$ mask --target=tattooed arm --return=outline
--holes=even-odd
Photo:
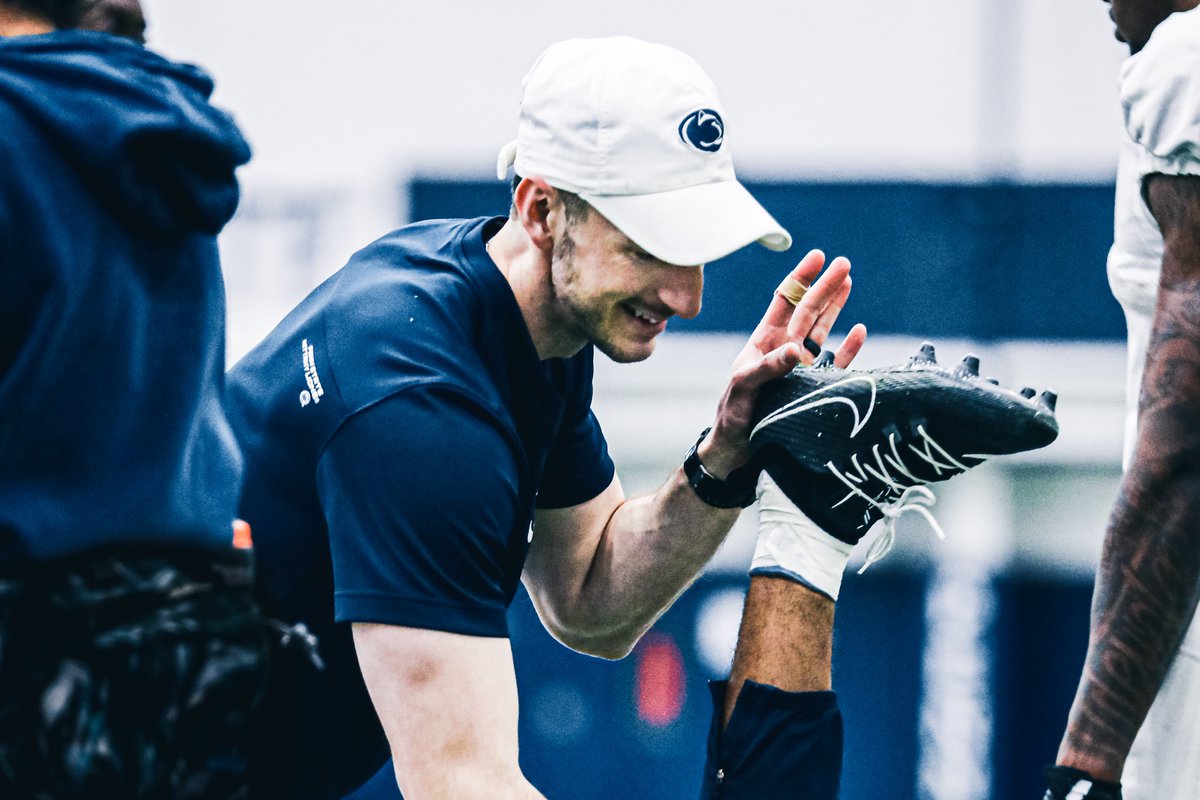
[[[1085,770],[1098,779],[1118,781],[1133,741],[1159,689],[1196,608],[1200,587],[1200,177],[1152,175],[1145,182],[1146,198],[1162,232],[1165,247],[1158,298],[1141,391],[1136,452],[1109,523],[1093,600],[1090,643],[1084,669],[1057,763]]]

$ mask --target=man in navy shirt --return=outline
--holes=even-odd
[[[0,797],[232,798],[245,790],[242,729],[264,682],[262,628],[256,616],[246,555],[234,548],[233,526],[242,463],[221,405],[224,356],[224,295],[215,238],[238,204],[235,168],[249,159],[249,149],[230,118],[207,103],[213,83],[197,68],[170,63],[127,38],[68,27],[108,28],[104,1],[0,0]],[[115,27],[141,37],[137,21]],[[142,17],[122,1],[124,19]]]
[[[400,229],[367,246],[305,300],[229,374],[228,409],[247,462],[241,515],[254,526],[261,599],[270,615],[305,623],[319,638],[323,666],[284,657],[275,672],[254,754],[255,785],[278,796],[337,798],[367,779],[391,754],[400,788],[408,798],[537,798],[517,764],[517,695],[504,613],[522,579],[547,629],[570,648],[608,658],[623,656],[700,571],[755,493],[747,440],[758,387],[812,358],[801,342],[823,343],[850,291],[849,262],[836,259],[819,279],[825,256],[814,250],[790,273],[791,284],[809,287],[803,298],[778,295],[735,363],[712,427],[657,493],[626,498],[590,407],[593,349],[623,363],[647,359],[670,318],[699,314],[704,265],[756,240],[775,251],[790,246],[790,237],[734,178],[723,107],[709,78],[691,58],[668,47],[615,38],[564,42],[547,49],[526,78],[516,141],[502,151],[498,172],[519,176],[509,217],[423,222]],[[759,718],[803,716],[828,745],[813,747],[813,759],[840,752],[840,717],[827,689],[828,653],[811,686],[740,688]],[[865,329],[856,325],[836,354],[837,365],[847,365],[865,341]],[[737,683],[759,677],[751,655]],[[781,677],[810,668],[807,663],[780,666]]]

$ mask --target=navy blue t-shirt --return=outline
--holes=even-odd
[[[503,218],[423,222],[393,232],[363,249],[301,304],[229,374],[228,410],[247,463],[241,514],[253,527],[260,595],[267,613],[288,622],[302,621],[321,638],[324,673],[298,668],[276,682],[268,705],[275,777],[284,769],[309,796],[347,791],[374,771],[386,756],[381,730],[363,688],[349,632],[348,622],[375,622],[494,637],[507,636],[505,612],[519,585],[534,507],[568,507],[592,499],[610,484],[615,473],[600,427],[591,411],[592,347],[569,359],[540,360],[509,284],[486,253],[484,241],[503,225]]]

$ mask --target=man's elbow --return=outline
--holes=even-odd
[[[531,589],[530,595],[539,618],[545,628],[558,642],[579,653],[609,660],[619,660],[630,654],[657,615],[621,613],[606,605],[587,601],[575,596],[569,598]]]
[[[565,646],[579,653],[608,660],[619,660],[630,654],[643,634],[644,630],[625,630],[608,628],[602,629],[591,629],[581,626],[547,625],[547,629],[555,639]]]
[[[613,638],[597,639],[578,638],[571,641],[560,640],[569,648],[583,654],[608,660],[621,660],[631,653],[640,637],[627,638],[618,640]]]

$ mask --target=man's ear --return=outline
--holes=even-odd
[[[537,248],[547,254],[553,253],[554,233],[552,226],[551,213],[559,204],[558,192],[540,177],[522,178],[515,191],[513,202],[517,217],[526,233]]]

